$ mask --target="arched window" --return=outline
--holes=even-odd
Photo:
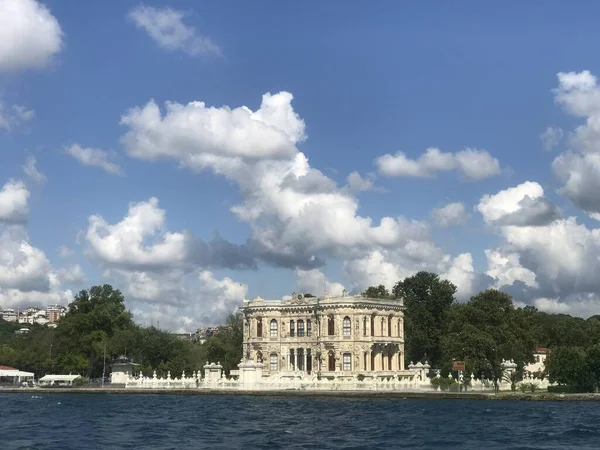
[[[388,316],[388,336],[391,337],[392,335],[392,316]]]
[[[275,353],[271,353],[270,356],[269,360],[270,364],[269,363],[269,368],[271,372],[274,372],[278,370],[278,355]]]
[[[276,319],[272,319],[270,322],[270,337],[272,338],[276,338],[278,334],[278,324]]]
[[[367,336],[367,317],[364,317],[363,320],[363,336]]]
[[[298,337],[304,337],[305,333],[304,322],[303,320],[298,320],[297,325],[297,333]]]
[[[351,336],[351,321],[349,317],[347,315],[343,320],[343,336],[347,337]]]
[[[351,371],[351,353],[344,353],[343,356],[343,371]]]
[[[309,338],[312,334],[312,324],[310,319],[307,319],[306,324],[306,334]]]
[[[402,319],[398,319],[398,337],[402,337]]]
[[[335,333],[335,321],[334,316],[330,315],[329,317],[328,315],[328,334],[329,336],[333,336]]]
[[[375,336],[375,315],[372,315],[371,318],[370,329],[371,327],[371,335],[372,337]]]
[[[333,351],[330,351],[328,354],[328,371],[334,372],[335,370],[335,355]]]
[[[290,323],[290,337],[294,337],[295,335],[295,324],[294,320],[291,320]]]
[[[263,328],[262,317],[258,317],[257,320],[257,337],[263,337]]]

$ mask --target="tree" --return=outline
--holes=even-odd
[[[415,275],[397,283],[393,289],[394,298],[403,300],[406,308],[405,315],[405,348],[406,356],[409,361],[416,361],[427,359],[434,368],[442,363],[442,355],[441,340],[447,329],[447,318],[449,310],[455,299],[456,287],[449,281],[440,279],[436,274],[425,272],[420,272]]]
[[[390,298],[390,294],[386,287],[384,285],[381,285],[377,286],[371,286],[364,291],[363,294],[365,297],[372,298]]]
[[[595,384],[594,375],[587,360],[587,356],[585,350],[580,347],[560,347],[552,350],[545,363],[547,374],[548,372],[550,382],[573,386],[586,389],[591,390]]]

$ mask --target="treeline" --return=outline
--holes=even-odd
[[[110,361],[123,354],[140,364],[140,369],[147,375],[151,375],[154,369],[160,377],[170,371],[175,376],[179,376],[184,369],[188,373],[200,369],[208,361],[221,361],[227,371],[236,367],[242,355],[242,320],[240,314],[231,315],[221,333],[209,338],[202,344],[178,339],[168,333],[153,327],[142,327],[134,323],[131,313],[126,309],[123,294],[108,284],[79,292],[55,329],[37,325],[27,325],[31,332],[18,336],[14,332],[25,325],[0,321],[0,365],[5,365],[36,373],[36,377],[51,373],[75,373],[91,378],[101,378],[106,354],[106,372],[108,376]]]
[[[600,350],[596,346],[600,341],[600,315],[585,319],[564,314],[550,314],[542,312],[531,306],[516,307],[510,295],[498,290],[488,290],[478,293],[465,303],[460,303],[455,300],[456,287],[450,282],[428,272],[421,272],[396,284],[390,294],[383,286],[371,287],[364,294],[378,298],[403,298],[405,307],[405,354],[407,363],[427,360],[433,368],[440,369],[445,376],[451,370],[453,360],[465,361],[467,374],[474,373],[477,378],[481,376],[498,381],[502,376],[502,360],[514,360],[520,373],[524,365],[533,361],[533,354],[537,346],[550,348],[552,352],[547,359],[545,376],[558,383],[590,386],[594,383],[600,386]]]

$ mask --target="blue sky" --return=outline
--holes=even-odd
[[[533,304],[542,309],[585,315],[595,313],[600,284],[591,271],[597,263],[600,239],[595,232],[600,203],[594,190],[598,173],[595,118],[600,110],[595,76],[600,70],[591,46],[600,33],[594,20],[600,7],[592,1],[570,9],[561,2],[528,3],[508,2],[497,8],[477,2],[343,2],[149,2],[109,1],[76,6],[59,1],[0,0],[0,28],[7,30],[0,51],[0,187],[6,186],[0,205],[5,277],[0,276],[0,307],[68,300],[73,291],[98,283],[110,282],[124,291],[140,322],[160,321],[172,329],[189,329],[220,320],[245,296],[279,298],[296,290],[322,291],[325,276],[327,291],[358,291],[375,282],[389,285],[419,270],[433,270],[457,283],[460,300],[485,287],[500,287],[512,293],[519,304]],[[202,114],[216,111],[245,138],[234,142],[235,133],[206,123],[207,116],[173,116],[171,121],[121,123],[122,116],[132,118],[132,108],[144,108],[152,98],[165,119],[165,101],[191,112],[190,102],[204,102]],[[130,206],[142,202],[151,214],[165,214],[157,230],[130,211]],[[244,175],[213,161],[200,163],[191,157],[230,157],[244,165]],[[233,247],[225,255],[220,247],[207,256],[198,243],[210,242],[216,233]],[[231,111],[243,106],[272,114],[237,122]],[[6,187],[10,180],[24,184],[27,214]],[[25,174],[21,167],[33,159],[45,182]],[[311,187],[289,188],[284,179],[291,167],[296,184],[311,179]],[[434,146],[442,156],[429,164],[418,158]],[[129,213],[139,228],[116,228]],[[376,228],[385,217],[396,222],[397,230]],[[351,187],[346,177],[355,171],[364,185]],[[82,164],[84,149],[93,149],[95,163]],[[252,261],[251,268],[239,268],[237,251]],[[90,237],[90,215],[102,218],[101,224]],[[254,212],[252,217],[231,210],[242,203]],[[33,257],[18,246],[24,241],[38,252]],[[265,93],[272,93],[273,104],[260,109]],[[127,248],[137,232],[143,234],[138,247]],[[358,204],[349,217],[335,210]],[[309,160],[301,169],[293,160],[302,154]],[[168,242],[169,232],[182,242]],[[455,204],[436,215],[432,210]],[[544,149],[550,135],[556,144]]]

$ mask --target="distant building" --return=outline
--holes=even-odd
[[[133,377],[134,373],[135,367],[141,365],[135,363],[130,359],[125,356],[119,356],[111,365],[111,384],[125,384],[129,377]]]
[[[46,316],[48,320],[49,323],[54,323],[59,321],[66,313],[66,309],[64,306],[58,305],[51,305],[47,307],[46,312]]]
[[[4,309],[1,314],[2,315],[2,319],[8,322],[17,322],[17,311],[16,313],[14,309]]]
[[[14,333],[18,335],[24,335],[29,333],[30,331],[30,329],[28,328],[20,328],[20,329],[15,331]]]
[[[550,349],[543,347],[537,347],[534,353],[534,362],[526,365],[524,368],[524,373],[528,375],[530,374],[533,375],[537,373],[543,373],[545,370],[545,362],[547,358],[551,351]]]

